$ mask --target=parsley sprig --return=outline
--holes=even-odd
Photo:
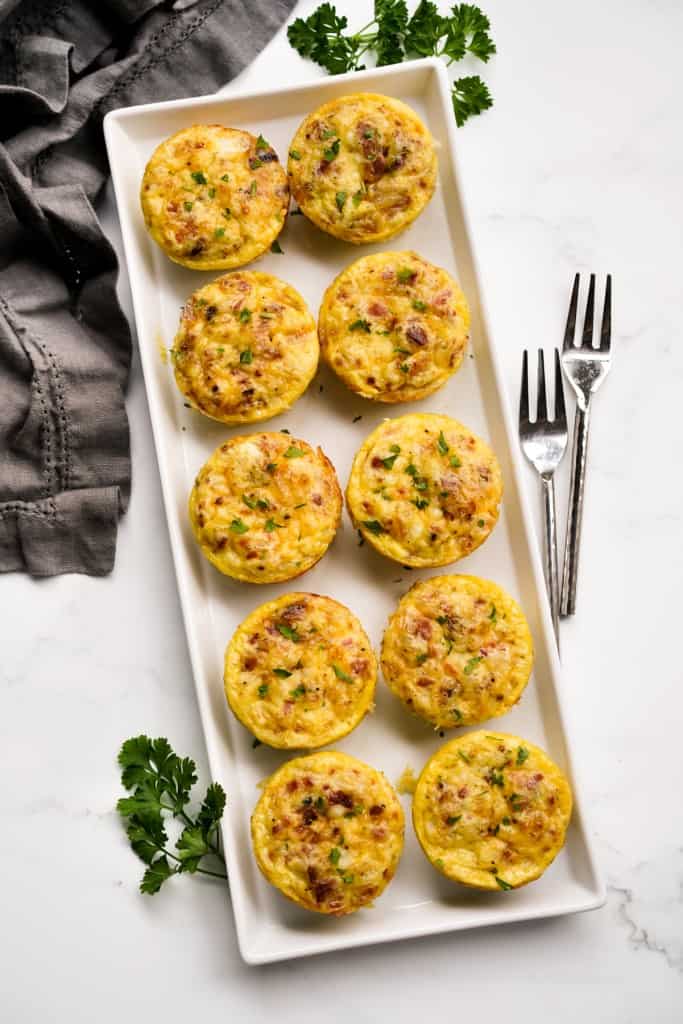
[[[218,825],[225,809],[226,795],[219,783],[210,784],[195,818],[188,811],[192,788],[197,781],[196,766],[193,760],[176,755],[166,738],[151,739],[144,734],[124,741],[117,759],[122,769],[121,783],[130,794],[117,802],[117,810],[126,823],[126,833],[133,850],[147,866],[140,884],[140,892],[155,895],[170,876],[183,873],[198,873],[226,879],[225,870],[215,870],[216,865],[226,866],[220,847]],[[170,815],[185,825],[175,844],[176,853],[170,850],[166,823]]]
[[[348,18],[338,15],[333,3],[323,3],[307,18],[297,18],[288,29],[289,42],[301,56],[309,58],[333,75],[363,69],[362,59],[367,52],[374,51],[377,66],[399,63],[416,57],[435,56],[444,58],[449,66],[469,55],[486,63],[496,51],[490,32],[490,21],[477,5],[454,3],[448,15],[440,14],[437,4],[431,0],[422,0],[410,17],[405,0],[375,0],[373,20],[354,33],[346,33]],[[452,86],[452,102],[457,125],[462,126],[468,118],[478,114],[492,106],[492,98],[486,85],[477,74],[457,79]]]

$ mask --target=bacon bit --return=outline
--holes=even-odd
[[[421,346],[427,344],[428,338],[426,331],[419,324],[411,322],[406,329],[405,334],[408,339],[416,344]]]
[[[317,878],[317,868],[313,865],[309,865],[307,868],[307,875],[310,882],[315,882]]]
[[[359,658],[351,662],[350,669],[351,667],[351,671],[354,675],[358,674],[359,675],[364,673],[367,667],[367,660]]]
[[[287,792],[291,793],[296,791],[298,788],[298,780],[292,779],[287,783],[286,788]]]
[[[467,786],[463,786],[458,789],[457,794],[459,798],[464,799],[468,794],[468,788]]]
[[[330,804],[339,804],[349,809],[353,809],[353,800],[350,794],[349,794],[344,791],[338,790],[330,793],[328,799]]]
[[[440,291],[435,295],[432,301],[432,305],[439,307],[447,305],[448,301],[452,295],[452,290],[448,288]]]
[[[510,860],[512,856],[512,851],[508,848],[506,847],[503,851],[502,855],[504,860]]]
[[[378,301],[374,301],[368,308],[368,311],[370,315],[378,317],[382,317],[386,315],[389,311],[387,306],[382,303]]]
[[[309,789],[313,787],[313,780],[309,777],[307,776],[302,780],[305,787]]]
[[[286,619],[301,619],[306,608],[306,602],[296,602],[286,607],[281,614],[281,618]]]
[[[421,688],[426,688],[432,685],[433,680],[427,677],[421,677],[416,681],[416,685]]]
[[[379,456],[374,456],[371,461],[371,468],[383,468],[383,461]]]
[[[544,777],[542,773],[535,773],[534,778],[535,782],[540,782]]]
[[[251,551],[246,554],[246,559],[248,560],[252,560],[258,557],[258,552],[252,551]]]
[[[382,814],[385,808],[385,804],[379,805],[378,804],[371,806],[368,813],[372,817],[376,817]]]
[[[254,669],[257,663],[257,659],[252,656],[248,656],[244,661],[243,666],[246,671],[250,671]]]
[[[432,623],[427,619],[420,619],[414,626],[412,630],[413,635],[417,635],[424,639],[429,640],[432,634]]]
[[[318,882],[314,887],[314,895],[317,903],[321,903],[334,893],[336,893],[336,888],[335,881],[330,879]]]
[[[376,827],[371,830],[372,837],[379,841],[385,838],[387,833],[385,827]]]
[[[301,809],[302,811],[302,820],[305,825],[309,825],[313,822],[318,819],[318,815],[313,807],[308,805]]]

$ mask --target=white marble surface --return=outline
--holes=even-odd
[[[245,967],[238,956],[227,890],[204,880],[182,878],[151,900],[135,891],[141,866],[126,848],[113,808],[119,789],[114,757],[121,739],[141,731],[168,735],[179,751],[195,754],[205,774],[203,748],[171,563],[143,386],[136,362],[129,391],[135,485],[130,510],[122,524],[115,572],[105,581],[72,577],[37,583],[16,575],[0,579],[3,637],[0,709],[2,914],[0,1016],[7,1024],[81,1022],[217,1020],[315,1022],[323,1010],[328,1021],[409,1021],[428,1012],[457,1016],[504,1011],[510,1021],[679,1022],[683,1017],[683,821],[682,806],[683,678],[676,653],[681,572],[680,388],[683,383],[683,349],[680,344],[683,142],[680,129],[682,8],[678,0],[576,0],[572,5],[487,0],[499,53],[485,73],[496,99],[494,110],[469,124],[460,139],[467,194],[496,336],[507,368],[510,399],[516,402],[520,348],[558,342],[573,271],[613,272],[615,291],[614,370],[598,399],[593,431],[578,617],[563,628],[566,677],[571,690],[573,731],[609,892],[607,906],[588,915],[432,939],[259,969]],[[282,32],[232,89],[303,80],[316,72],[290,51]],[[362,25],[369,0],[348,0],[338,5]],[[103,212],[118,246],[111,204]]]

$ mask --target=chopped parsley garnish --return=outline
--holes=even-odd
[[[415,278],[417,272],[409,268],[399,268],[396,273],[397,280],[402,283],[407,283],[411,281]]]
[[[231,211],[230,208],[225,208],[223,212],[223,216],[227,219],[230,219],[231,215]]]
[[[428,656],[428,652],[422,652],[416,656],[416,665],[420,666],[427,660]]]
[[[456,824],[462,817],[462,815],[455,816],[449,816],[446,820],[447,825],[452,826]]]
[[[306,693],[306,689],[304,685],[300,684],[294,689],[290,691],[290,696],[295,700],[302,696]]]
[[[268,501],[263,499],[256,499],[256,505],[259,509],[264,510],[269,510],[270,506]]]
[[[294,506],[294,509],[297,510],[302,508],[306,506],[308,502],[303,502]]]
[[[496,881],[501,890],[505,891],[509,891],[513,889],[513,886],[500,877],[496,875],[495,878]]]
[[[492,608],[491,612],[488,617],[492,622],[495,622],[497,618],[497,611],[495,605],[493,605]]]
[[[254,195],[257,193],[257,184],[256,180],[252,180],[248,190],[249,194]]]
[[[449,460],[450,464],[453,468],[458,468],[461,466],[461,462],[457,455],[451,455]]]
[[[301,161],[301,153],[298,151],[293,149],[289,151],[289,154],[291,158],[297,161]]]
[[[409,371],[409,365],[405,362],[400,364],[399,368],[402,373],[407,374]]]
[[[385,469],[390,470],[392,469],[396,460],[398,456],[399,452],[392,453],[392,455],[382,458],[382,462]]]
[[[303,450],[291,444],[284,453],[284,457],[288,459],[304,457],[305,453]]]
[[[266,532],[272,532],[276,529],[281,529],[284,527],[275,522],[271,517],[266,522],[264,527]]]
[[[225,228],[221,227],[214,230],[214,238],[218,239],[224,236],[225,232]]]
[[[240,363],[248,365],[252,363],[253,359],[253,354],[251,349],[246,349],[241,352],[239,358]]]
[[[268,473],[272,475],[275,471],[277,467],[277,463],[271,463],[273,462],[266,464],[266,470]]]
[[[471,757],[468,755],[463,752],[465,751],[459,750],[458,752],[459,756],[465,763],[470,764],[471,762]]]
[[[442,431],[440,431],[437,444],[440,454],[445,455],[449,452],[449,446]]]
[[[352,198],[352,202],[354,206],[358,206],[363,198],[363,191],[359,190],[355,192]]]
[[[259,685],[258,690],[258,694],[261,699],[265,698],[268,692],[268,684],[264,683]]]
[[[427,304],[420,300],[413,300],[412,306],[415,310],[423,312],[427,309]]]
[[[195,171],[191,172],[191,176],[196,183],[200,185],[207,185],[207,180],[202,171]]]
[[[270,145],[260,133],[256,142],[256,150],[265,150],[270,149]]]
[[[483,519],[479,519],[477,522],[477,524],[479,528],[483,528],[485,526],[485,522]]]
[[[334,137],[336,133],[333,129],[327,129],[322,133],[321,138],[326,140]]]
[[[332,668],[336,677],[343,681],[349,683],[353,683],[353,679],[338,665],[336,663],[332,663]]]
[[[275,254],[284,254],[284,250],[281,247],[279,242],[276,238],[270,246],[270,251]]]
[[[276,627],[278,630],[284,637],[292,642],[297,643],[302,639],[296,629],[291,627],[285,623],[277,623]]]
[[[229,182],[230,178],[228,173],[226,173],[221,176],[221,181],[225,182]]]
[[[483,660],[482,656],[474,656],[468,660],[464,667],[464,671],[465,675],[470,675],[474,670],[479,663]]]
[[[393,350],[396,353],[408,355],[412,354],[410,349],[408,349],[399,346],[395,346]],[[384,333],[390,333],[389,331]]]
[[[371,333],[371,328],[370,323],[364,319],[358,319],[349,326],[349,330],[352,331],[362,330],[366,333]]]
[[[500,787],[504,787],[504,779],[502,771],[498,771],[495,769],[491,769],[490,780],[491,785],[494,785]]]
[[[273,668],[273,673],[280,678],[288,678],[293,674],[285,668]]]
[[[463,717],[461,712],[459,709],[455,708],[453,710],[453,714],[455,715],[457,720],[460,721]]]
[[[378,535],[385,532],[384,528],[381,523],[376,520],[369,520],[363,522],[363,526],[370,532],[375,535]]]
[[[337,846],[331,849],[329,856],[329,860],[332,864],[336,866],[340,859],[341,855],[341,851]]]
[[[516,764],[518,766],[522,766],[529,756],[529,752],[527,748],[521,746],[517,749]]]
[[[409,475],[415,477],[419,474],[416,466],[412,462],[407,465],[404,471]]]
[[[230,530],[237,534],[243,534],[247,532],[249,528],[240,518],[235,518],[237,519],[233,519],[230,525]]]
[[[340,139],[338,138],[333,141],[330,146],[323,151],[323,158],[325,162],[330,162],[334,160],[339,153],[340,145]]]
[[[501,820],[501,824],[505,826],[509,826],[511,824],[511,820],[508,816],[504,816]]]
[[[252,314],[250,310],[246,307],[239,310],[239,318],[240,322],[245,323],[251,321]]]
[[[339,211],[342,212],[347,198],[347,193],[344,191],[340,191],[336,193],[335,199],[336,205]]]
[[[253,170],[260,168],[263,164],[263,162],[259,157],[254,157],[249,159],[249,168]]]
[[[256,506],[256,499],[253,498],[244,494],[242,496],[243,501],[250,509],[254,509]]]
[[[354,874],[344,874],[340,872],[340,875],[342,879],[343,884],[348,885],[353,883],[354,879]]]
[[[193,202],[187,201],[183,203],[185,211],[190,212],[193,208]]]
[[[414,499],[412,502],[418,510],[422,510],[429,506],[430,503],[428,499]]]
[[[215,197],[216,189],[211,187],[208,191],[208,195],[211,200]]]

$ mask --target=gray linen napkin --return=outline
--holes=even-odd
[[[123,396],[131,359],[131,334],[116,297],[117,260],[92,207],[108,176],[101,127],[106,111],[131,104],[211,92],[234,77],[259,52],[288,15],[296,0],[73,0],[0,0],[0,571],[27,571],[37,577],[75,571],[102,576],[113,568],[118,518],[126,507],[130,491],[129,435]]]

